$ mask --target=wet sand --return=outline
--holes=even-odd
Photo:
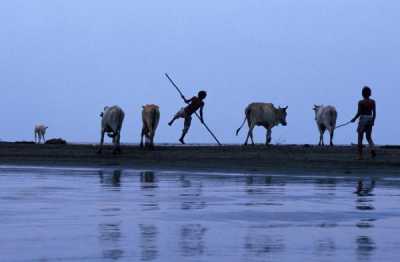
[[[319,147],[306,145],[252,146],[229,145],[220,147],[216,146],[174,145],[164,145],[158,146],[153,150],[142,149],[137,146],[122,146],[122,155],[112,155],[112,146],[106,146],[102,155],[96,153],[97,145],[70,144],[66,145],[43,145],[8,143],[2,142],[0,146],[0,165],[66,166],[97,167],[115,167],[145,169],[205,171],[220,172],[251,172],[274,173],[298,173],[319,174],[323,173],[348,174],[400,174],[400,146],[385,146],[377,147],[378,158],[370,160],[366,153],[366,160],[356,160],[356,150],[354,146]]]

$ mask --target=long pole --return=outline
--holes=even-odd
[[[200,121],[203,125],[211,135],[220,147],[222,145],[214,134],[206,124],[202,121]],[[180,89],[175,83],[169,76],[166,72],[165,75],[167,78],[175,88],[177,90],[181,97],[184,97],[184,95]],[[202,120],[201,119],[197,112],[195,112],[195,114],[199,120]]]

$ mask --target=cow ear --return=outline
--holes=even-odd
[[[287,106],[284,108],[285,112],[288,108],[288,106]]]

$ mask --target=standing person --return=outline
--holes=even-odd
[[[363,99],[359,101],[357,114],[355,116],[350,122],[355,122],[359,117],[359,122],[357,130],[358,134],[358,158],[359,160],[363,159],[363,141],[364,133],[366,134],[366,138],[369,144],[371,156],[373,159],[376,155],[374,148],[374,143],[372,139],[372,130],[375,122],[376,116],[376,104],[374,100],[370,98],[372,91],[367,85],[362,90]]]
[[[168,124],[168,125],[172,125],[174,121],[180,118],[184,118],[184,127],[182,131],[182,134],[179,140],[182,144],[185,144],[184,139],[184,138],[188,131],[190,127],[192,118],[192,114],[196,112],[199,108],[200,110],[200,121],[204,124],[203,115],[204,101],[202,101],[206,98],[207,94],[206,91],[199,91],[197,96],[195,96],[190,99],[186,99],[183,95],[181,96],[187,105],[188,104],[187,106],[182,108],[176,113],[172,119]]]

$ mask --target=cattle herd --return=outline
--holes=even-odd
[[[255,126],[261,126],[265,127],[267,131],[266,136],[266,142],[267,146],[271,142],[272,134],[272,128],[280,124],[286,127],[287,123],[286,119],[288,107],[281,108],[281,107],[276,108],[272,103],[251,103],[245,109],[245,117],[242,124],[236,132],[236,136],[244,125],[246,121],[249,129],[244,144],[247,145],[249,137],[254,145],[253,134],[253,130]],[[101,135],[98,153],[102,152],[104,140],[104,135],[107,134],[112,140],[114,146],[113,153],[120,153],[120,135],[125,113],[120,107],[115,105],[110,107],[105,107],[103,111],[100,115],[101,119]],[[154,140],[155,134],[160,118],[160,111],[158,106],[153,104],[143,105],[142,112],[142,122],[143,124],[141,133],[140,146],[143,147],[145,146],[150,148],[154,147]],[[331,106],[315,105],[313,109],[315,112],[315,120],[320,133],[319,145],[324,145],[323,136],[325,131],[328,130],[330,134],[330,145],[333,145],[333,137],[336,126],[337,114],[335,107]],[[45,134],[48,127],[41,124],[34,127],[35,143],[45,142]],[[145,137],[145,143],[142,142]]]

